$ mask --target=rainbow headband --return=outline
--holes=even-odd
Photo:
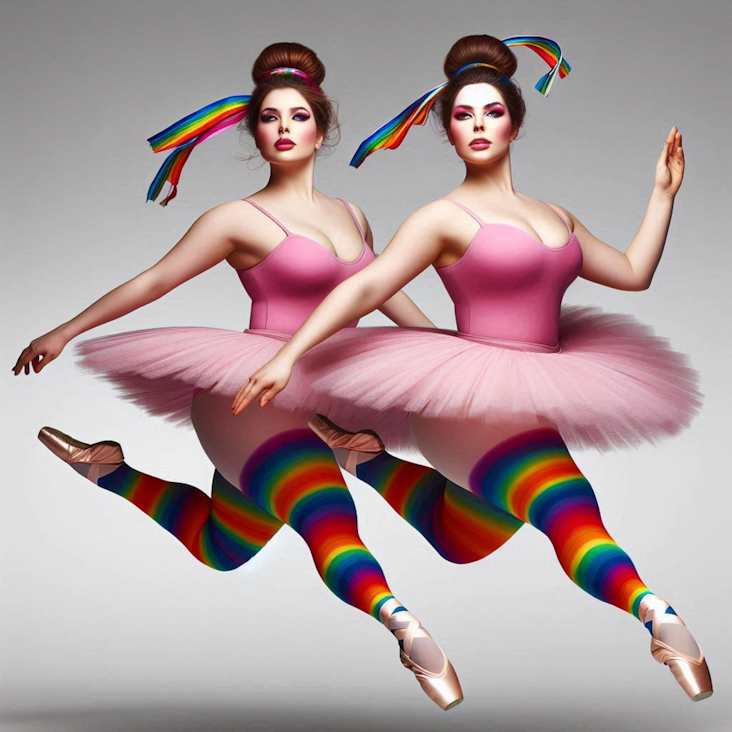
[[[425,93],[390,121],[383,125],[363,141],[350,162],[351,166],[358,168],[369,155],[380,149],[396,149],[401,144],[410,128],[415,125],[425,125],[428,114],[434,105],[440,93],[448,85],[449,79]],[[563,57],[559,45],[553,40],[537,36],[515,36],[501,40],[507,46],[526,46],[540,56],[551,68],[534,86],[544,97],[548,95],[557,73],[562,79],[569,74],[571,67]],[[478,66],[496,67],[482,63],[470,63],[455,71],[453,78],[468,69]]]
[[[173,151],[165,160],[148,189],[147,201],[156,200],[167,183],[170,187],[159,204],[165,207],[177,194],[178,184],[182,170],[192,151],[197,145],[237,124],[245,117],[252,95],[227,97],[212,103],[190,114],[149,138],[148,141],[154,153],[172,149]],[[302,70],[288,67],[280,67],[267,72],[262,80],[278,75],[301,78],[311,88],[321,93],[322,91],[309,75]]]

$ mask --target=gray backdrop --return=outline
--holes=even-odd
[[[1,696],[6,730],[223,730],[264,729],[721,730],[730,713],[729,453],[729,114],[729,13],[720,2],[528,2],[181,2],[0,1],[2,152],[3,422]],[[46,423],[89,441],[112,437],[123,444],[130,463],[147,472],[208,488],[212,469],[192,433],[148,417],[75,368],[71,348],[39,377],[11,379],[8,371],[25,345],[161,257],[198,215],[219,202],[248,195],[266,182],[266,171],[237,160],[247,150],[232,133],[221,135],[194,153],[186,169],[179,196],[166,210],[143,200],[158,163],[145,138],[204,103],[251,90],[249,67],[269,42],[293,39],[314,47],[328,68],[325,89],[340,101],[343,142],[318,168],[318,188],[353,200],[368,213],[380,250],[407,214],[459,183],[462,165],[432,128],[415,129],[398,152],[380,152],[357,171],[346,166],[359,141],[441,78],[443,56],[458,37],[473,32],[544,35],[559,40],[574,70],[544,98],[531,88],[547,67],[529,50],[517,50],[529,117],[513,156],[516,189],[565,206],[606,242],[624,249],[638,228],[650,195],[656,158],[673,123],[683,131],[688,165],[662,263],[650,291],[626,294],[578,281],[566,299],[636,314],[688,354],[701,372],[706,404],[691,430],[660,445],[606,456],[584,451],[575,456],[597,490],[609,531],[631,554],[648,585],[673,603],[707,651],[717,691],[713,699],[694,706],[648,653],[649,635],[633,618],[584,594],[565,577],[546,538],[528,528],[492,558],[466,567],[446,564],[367,487],[352,481],[364,539],[382,562],[393,589],[443,644],[460,674],[467,701],[444,717],[399,664],[394,642],[378,624],[340,602],[321,584],[303,541],[287,528],[249,565],[227,575],[206,568],[136,508],[82,480],[41,446],[34,434]],[[230,268],[221,265],[150,306],[93,333],[178,324],[244,328],[249,304]],[[410,285],[407,291],[438,324],[453,326],[450,302],[431,271]]]

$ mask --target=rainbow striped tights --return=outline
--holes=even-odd
[[[589,594],[639,617],[638,610],[642,598],[651,593],[639,576],[630,558],[614,541],[603,525],[597,501],[591,486],[572,459],[558,431],[549,427],[520,433],[501,442],[486,453],[475,465],[470,473],[469,486],[471,491],[519,519],[536,527],[550,539],[563,569],[572,581]]]
[[[470,473],[469,492],[455,485],[435,470],[398,459],[385,452],[357,466],[357,476],[376,489],[401,516],[417,529],[444,558],[457,564],[483,558],[506,542],[524,523],[530,523],[549,537],[566,574],[588,594],[637,615],[641,598],[650,592],[638,575],[630,558],[613,540],[604,527],[593,490],[572,459],[557,430],[541,429],[524,432],[499,443],[478,461]],[[181,541],[197,559],[218,570],[233,570],[255,555],[286,522],[308,542],[318,570],[329,588],[343,600],[375,616],[379,606],[391,596],[378,564],[358,538],[355,509],[330,450],[307,429],[287,431],[268,440],[246,461],[238,490],[216,472],[211,497],[191,486],[165,481],[139,472],[126,465],[98,481],[100,486],[130,500]]]
[[[129,500],[177,538],[200,561],[217,570],[230,570],[241,565],[258,552],[284,523],[290,525],[307,543],[318,571],[326,584],[340,599],[378,619],[381,605],[393,597],[379,564],[358,536],[356,509],[333,454],[309,429],[295,429],[270,437],[250,455],[242,468],[239,491],[216,473],[211,497],[191,486],[162,480],[137,471],[125,464],[98,480],[98,485]]]

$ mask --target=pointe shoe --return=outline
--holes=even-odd
[[[399,642],[400,648],[400,659],[403,665],[414,674],[423,690],[442,710],[446,711],[458,705],[463,699],[462,690],[456,672],[442,650],[421,625],[420,621],[397,602],[397,600],[393,599],[386,602],[380,609],[380,617],[383,624],[392,632]],[[432,658],[430,665],[441,670],[437,671],[427,670],[412,658],[414,640],[428,637],[432,642],[426,653]]]
[[[357,465],[370,459],[385,451],[384,444],[378,435],[373,430],[362,430],[358,432],[350,432],[339,427],[322,415],[317,414],[307,423],[311,430],[333,450],[343,450],[347,452],[343,466],[345,470],[355,476]]]
[[[120,444],[112,441],[104,441],[92,444],[88,444],[75,439],[51,427],[43,427],[38,434],[38,438],[48,449],[82,475],[96,484],[99,478],[112,472],[125,460]]]
[[[652,632],[651,652],[656,661],[669,667],[676,680],[688,696],[695,702],[708,698],[714,693],[710,673],[702,650],[691,635],[683,622],[667,604],[665,610],[654,604],[642,600],[639,610],[639,614],[644,624]]]

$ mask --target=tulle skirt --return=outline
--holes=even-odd
[[[675,434],[688,425],[702,404],[697,372],[689,367],[687,358],[630,315],[603,313],[599,308],[566,307],[561,315],[558,353],[523,350],[520,344],[485,343],[445,331],[389,327],[344,329],[308,352],[297,364],[287,387],[272,403],[307,417],[319,411],[348,429],[374,428],[390,447],[414,448],[408,428],[410,415],[456,420],[499,421],[523,425],[543,417],[556,425],[569,446],[593,446],[603,451],[657,440]],[[261,331],[240,332],[202,327],[172,327],[129,332],[85,341],[78,346],[82,365],[114,383],[125,397],[152,413],[179,422],[189,421],[192,399],[205,390],[233,398],[252,373],[274,356],[289,336]]]

